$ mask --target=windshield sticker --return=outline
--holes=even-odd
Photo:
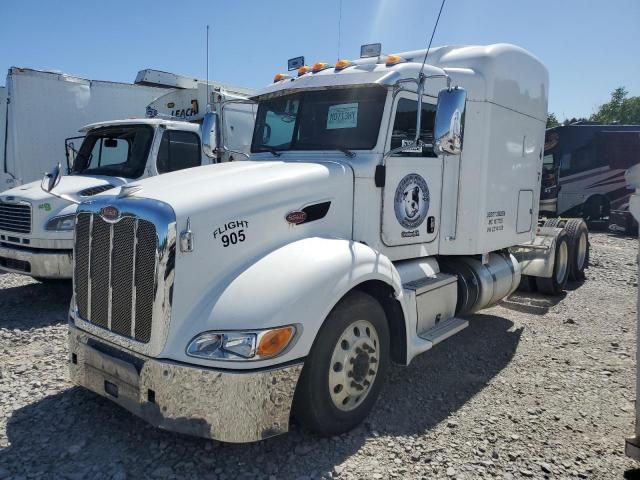
[[[327,117],[327,124],[326,129],[328,130],[332,129],[355,128],[357,125],[358,103],[349,103],[345,104],[333,105],[329,107]]]

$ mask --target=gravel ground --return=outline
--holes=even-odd
[[[66,311],[71,290],[68,283],[45,285],[17,275],[0,275],[0,478],[109,478],[306,479],[459,478],[639,478],[635,463],[624,456],[624,437],[633,432],[635,325],[637,279],[635,261],[638,245],[636,240],[597,232],[592,235],[592,265],[583,284],[571,286],[565,298],[551,300],[534,294],[518,293],[499,305],[470,318],[470,327],[416,359],[409,368],[392,367],[378,404],[363,426],[340,437],[322,438],[293,428],[292,433],[255,444],[227,445],[157,430],[108,401],[69,384],[66,366]]]

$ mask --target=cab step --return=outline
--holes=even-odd
[[[418,334],[419,337],[430,342],[435,345],[464,329],[469,325],[468,321],[460,318],[453,317],[444,321],[443,321],[429,329]]]

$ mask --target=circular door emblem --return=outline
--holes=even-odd
[[[394,208],[396,217],[399,223],[406,229],[414,229],[421,225],[427,215],[430,200],[428,187],[424,178],[417,174],[413,173],[404,177],[397,186],[394,199]]]

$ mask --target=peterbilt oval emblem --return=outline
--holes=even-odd
[[[108,221],[114,221],[118,219],[120,215],[120,213],[118,209],[114,206],[109,205],[102,208],[100,212],[103,219],[104,219]]]
[[[287,222],[294,225],[298,225],[305,222],[307,216],[306,212],[302,211],[294,211],[289,213],[285,216]]]

